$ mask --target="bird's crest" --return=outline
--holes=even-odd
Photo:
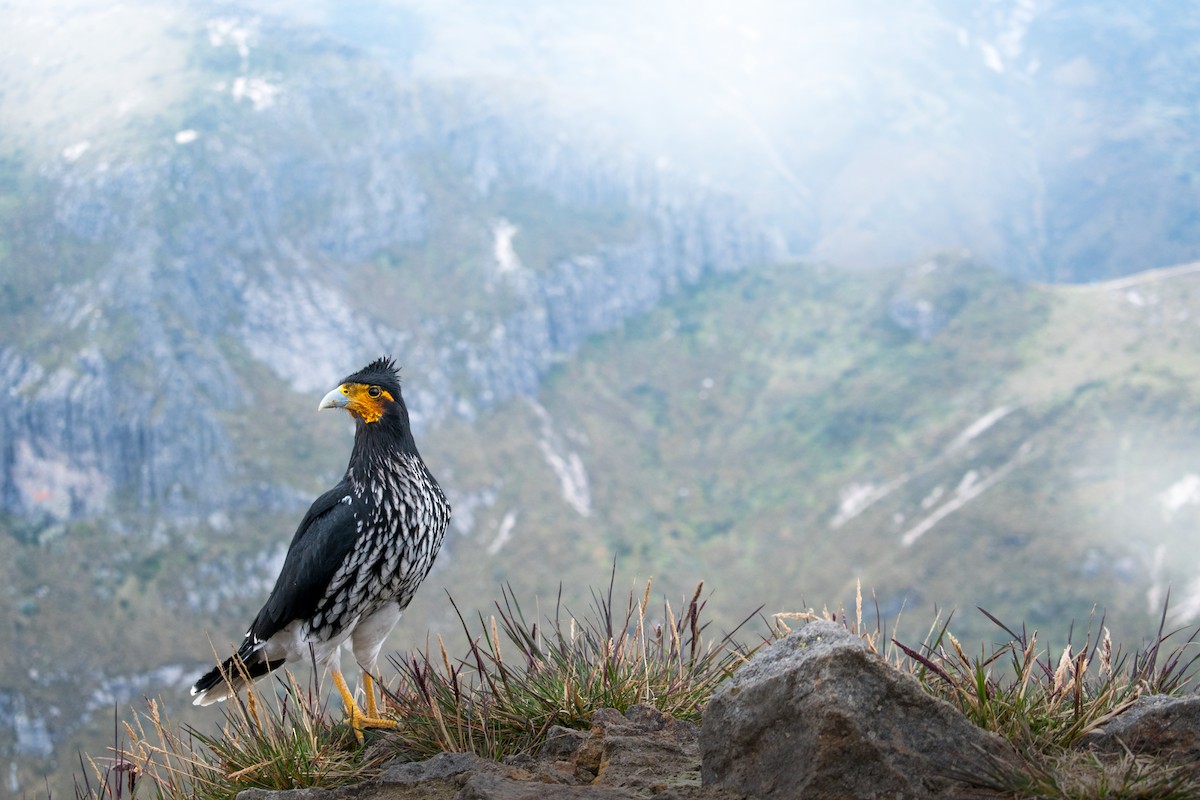
[[[400,381],[400,368],[395,364],[395,359],[389,356],[380,356],[361,371],[365,373],[372,372],[385,372],[390,374],[398,384]]]
[[[391,356],[382,356],[360,370],[349,376],[342,382],[347,383],[374,383],[393,384],[398,389],[400,384],[399,368]]]

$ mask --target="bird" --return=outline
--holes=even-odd
[[[198,679],[191,690],[196,705],[208,705],[228,698],[247,685],[288,662],[311,662],[323,670],[330,668],[356,736],[361,740],[363,728],[395,727],[395,721],[380,718],[372,682],[380,649],[434,564],[450,520],[451,508],[441,488],[424,463],[416,447],[395,361],[384,355],[346,378],[321,399],[318,409],[345,409],[355,422],[354,445],[342,481],[314,501],[296,529],[273,589],[248,629],[236,653]],[[340,651],[347,638],[361,674],[367,709],[360,709],[340,669]]]

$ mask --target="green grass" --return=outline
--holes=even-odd
[[[1148,695],[1180,695],[1189,684],[1200,656],[1200,631],[1166,631],[1166,606],[1159,631],[1148,644],[1127,653],[1115,646],[1103,619],[1088,629],[1081,644],[1042,648],[1037,632],[1009,626],[980,609],[1006,638],[991,648],[969,655],[950,629],[950,619],[934,621],[920,646],[906,645],[890,634],[876,606],[873,622],[864,618],[861,590],[852,615],[843,610],[778,614],[750,648],[733,638],[746,626],[720,638],[708,635],[701,584],[677,613],[665,600],[659,610],[649,607],[651,587],[616,599],[611,579],[607,591],[594,591],[588,613],[575,615],[558,600],[549,612],[528,615],[507,587],[489,617],[459,618],[470,643],[463,658],[453,659],[442,642],[390,659],[395,672],[384,682],[385,712],[398,726],[359,742],[316,685],[304,686],[289,673],[276,680],[274,691],[260,686],[224,706],[224,723],[214,732],[175,727],[153,700],[123,733],[109,758],[83,758],[75,790],[78,798],[163,798],[167,800],[230,800],[244,789],[332,788],[368,780],[390,759],[420,760],[442,752],[471,752],[490,759],[536,753],[553,726],[588,729],[595,710],[648,704],[677,718],[698,722],[715,689],[759,648],[790,632],[789,621],[827,619],[840,623],[896,668],[914,676],[929,693],[950,702],[975,724],[1010,741],[1019,757],[988,772],[957,777],[998,797],[1027,798],[1172,800],[1200,794],[1200,767],[1132,754],[1105,755],[1076,748],[1082,737]]]

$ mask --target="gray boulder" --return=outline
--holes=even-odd
[[[1013,757],[1011,748],[1000,738],[973,725],[952,706],[927,694],[914,678],[891,667],[883,659],[869,651],[864,641],[833,623],[813,622],[760,652],[719,689],[704,714],[700,738],[704,787],[725,787],[761,798],[859,798],[911,799],[962,796],[975,776],[982,780],[1003,770]]]
[[[1195,762],[1200,759],[1200,697],[1181,698],[1161,695],[1152,695],[1140,698],[1127,710],[1103,726],[1088,733],[1080,740],[1080,746],[1101,752],[1122,753],[1129,751],[1139,755],[1154,756],[1170,760]]]

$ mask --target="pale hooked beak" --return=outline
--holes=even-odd
[[[350,400],[347,394],[343,393],[343,387],[339,387],[329,392],[321,401],[318,410],[330,408],[344,408],[349,404]]]

